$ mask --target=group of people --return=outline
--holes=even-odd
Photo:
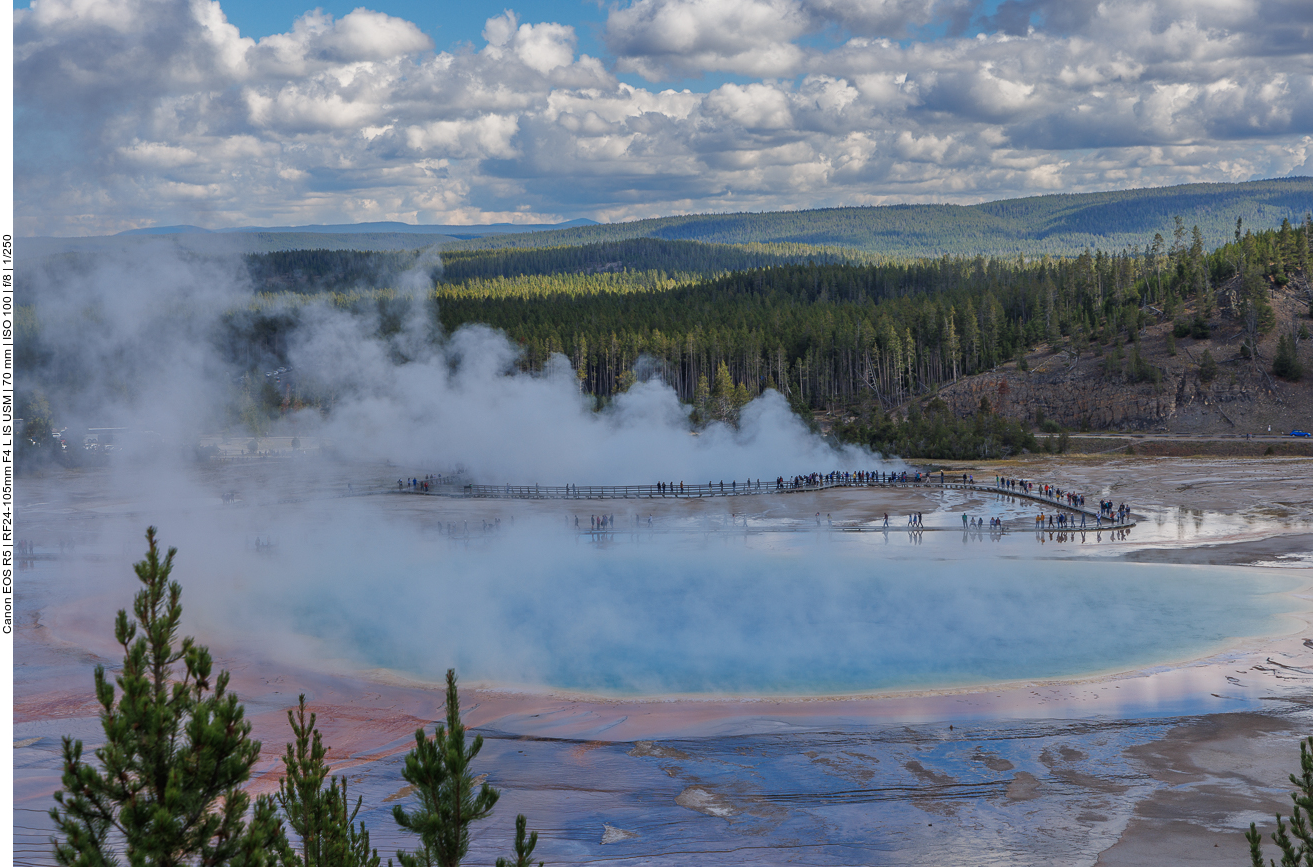
[[[776,490],[816,487],[824,485],[865,486],[892,484],[920,483],[930,478],[929,474],[924,474],[919,470],[892,472],[868,471],[833,471],[826,473],[814,473],[794,476],[790,480],[782,476],[776,478]]]
[[[398,479],[398,490],[410,490],[418,492],[428,492],[431,485],[438,485],[444,483],[443,478],[440,474],[428,474],[423,478],[413,477],[410,479]],[[349,491],[352,486],[348,485]]]
[[[1073,508],[1082,508],[1084,505],[1084,498],[1082,494],[1066,491],[1051,485],[1043,484],[1039,486],[1039,491],[1042,496],[1058,501],[1066,501],[1067,505]]]
[[[776,484],[776,490],[806,487],[810,487],[819,485],[822,477],[818,472],[806,475],[799,475],[786,482],[783,476],[777,477]]]
[[[1017,491],[1033,496],[1042,496],[1081,513],[1078,524],[1074,514],[1058,512],[1052,514],[1041,512],[1035,519],[1036,530],[1068,531],[1087,528],[1087,516],[1083,511],[1085,500],[1084,494],[1063,490],[1056,486],[1025,479],[996,476],[994,486],[1006,491]],[[787,481],[782,475],[776,479],[776,490],[819,486],[823,484],[858,485],[907,484],[934,481],[932,476],[919,470],[894,472],[866,471],[836,471],[795,476]],[[1126,522],[1131,514],[1129,505],[1100,500],[1094,528],[1102,530],[1105,520],[1115,526]],[[422,478],[398,479],[398,489],[428,492],[432,483],[440,485],[442,478],[431,474]],[[614,529],[614,515],[591,515],[590,530],[601,531]],[[682,482],[657,482],[656,491],[662,494],[682,494],[687,490]],[[747,479],[741,487],[736,479],[730,481],[728,491],[761,491],[761,480]],[[986,525],[985,519],[962,514],[963,529],[983,529]],[[908,514],[908,528],[924,528],[923,515],[917,512]],[[991,531],[1004,529],[1003,518],[990,517],[987,525]],[[723,480],[718,484],[708,481],[707,490],[725,492],[726,484]],[[974,477],[968,472],[960,476],[962,484],[974,484]],[[18,553],[24,553],[25,542],[19,542]],[[884,513],[884,527],[889,527],[889,515]],[[946,482],[945,474],[940,470],[940,485]],[[575,486],[567,485],[567,491],[576,491]],[[491,528],[485,521],[485,533]],[[636,526],[642,519],[635,516]],[[579,527],[577,515],[573,522]]]
[[[671,482],[658,482],[655,487],[658,494],[683,494],[686,489],[683,481],[677,483]],[[759,478],[755,482],[749,477],[741,487],[736,480],[731,480],[728,490],[733,493],[761,490],[761,482]],[[713,493],[718,491],[722,493],[726,491],[726,483],[722,479],[718,484],[709,480],[705,489]],[[695,485],[694,490],[698,490]]]
[[[616,521],[614,514],[606,515],[590,515],[590,531],[594,532],[603,531],[611,531],[615,529]],[[639,514],[635,513],[633,517],[633,526],[637,528],[642,526],[643,520]],[[579,515],[573,515],[573,524],[576,531],[581,529]],[[649,514],[646,520],[646,524],[649,529],[653,526],[653,515]],[[570,520],[568,515],[566,519],[568,528]]]
[[[1066,530],[1075,528],[1075,516],[1067,513],[1047,514],[1041,512],[1036,518],[1036,530],[1044,530],[1046,519],[1048,529]],[[1080,516],[1080,529],[1086,528],[1087,516],[1082,512]]]
[[[1008,491],[1018,491],[1034,496],[1041,496],[1081,512],[1079,527],[1083,530],[1087,525],[1087,516],[1084,512],[1085,496],[1081,493],[1064,490],[1057,486],[1020,479],[1000,477],[995,480],[995,486]],[[1131,508],[1125,504],[1115,504],[1110,500],[1100,500],[1095,517],[1096,528],[1101,530],[1105,521],[1111,522],[1114,526],[1128,522]],[[1047,520],[1047,526],[1052,529],[1075,529],[1075,516],[1066,514],[1048,515],[1041,513],[1036,519],[1037,529],[1043,529]]]
[[[1000,487],[1006,490],[1016,491],[1020,491],[1027,494],[1033,494],[1035,490],[1035,484],[1029,480],[1001,477],[996,477],[996,487]]]
[[[1100,501],[1100,515],[1104,516],[1118,524],[1124,523],[1130,513],[1130,507],[1124,503],[1116,505],[1110,500]]]
[[[835,484],[859,486],[882,484],[899,481],[905,482],[910,481],[920,482],[923,476],[920,470],[914,470],[910,477],[907,471],[899,473],[884,473],[877,471],[833,471],[824,475],[823,481],[829,484]]]

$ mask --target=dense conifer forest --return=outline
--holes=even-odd
[[[1313,222],[1255,234],[1248,232],[1208,253],[1199,234],[1179,223],[1172,239],[1157,238],[1142,249],[1111,254],[1087,251],[1072,259],[945,258],[910,263],[793,265],[736,272],[657,292],[587,293],[544,285],[539,295],[477,294],[440,287],[433,296],[444,331],[477,321],[502,329],[524,347],[523,367],[539,371],[554,352],[564,354],[574,365],[585,391],[604,399],[625,386],[627,372],[644,356],[658,363],[653,368],[687,400],[696,401],[699,379],[713,377],[721,362],[750,396],[775,386],[797,403],[817,409],[834,407],[865,396],[892,407],[939,384],[1001,364],[1042,343],[1069,343],[1078,348],[1127,341],[1153,317],[1176,317],[1187,299],[1208,299],[1210,289],[1242,274],[1244,301],[1261,331],[1269,326],[1268,286],[1285,282],[1291,269],[1306,269]],[[1131,367],[1129,375],[1152,378],[1153,373]]]
[[[635,238],[582,245],[444,252],[439,259],[435,252],[423,250],[397,251],[293,250],[243,256],[254,291],[265,293],[288,291],[315,293],[356,289],[394,288],[412,273],[428,281],[449,284],[539,275],[616,273],[621,272],[662,272],[670,274],[703,275],[805,262],[863,261],[872,258],[857,251],[792,244],[754,244],[739,246],[646,238]]]
[[[418,316],[430,322],[434,338],[475,322],[501,330],[522,350],[517,364],[526,372],[543,372],[553,357],[564,357],[575,371],[580,391],[601,407],[641,378],[659,378],[695,408],[694,421],[735,418],[739,407],[766,389],[778,389],[805,418],[815,411],[889,412],[956,380],[1017,360],[1039,345],[1104,355],[1109,382],[1158,382],[1163,374],[1139,354],[1139,334],[1150,323],[1174,320],[1176,337],[1207,335],[1216,322],[1218,290],[1225,286],[1252,345],[1275,326],[1270,292],[1299,272],[1308,277],[1313,216],[1254,232],[1235,219],[1230,240],[1209,250],[1200,229],[1176,217],[1166,238],[1159,232],[1122,251],[1085,250],[1073,257],[959,256],[893,261],[827,248],[779,245],[728,246],[646,238],[573,247],[462,251],[432,260],[423,252],[296,251],[245,257],[253,288],[281,287],[254,294],[249,304],[224,314],[212,338],[228,360],[250,371],[234,400],[234,415],[254,424],[300,407],[330,408],[334,397],[300,374],[275,385],[259,372],[285,366],[306,306],[325,302],[367,318],[383,335],[398,331]],[[955,441],[970,451],[1025,448],[1023,433],[986,414],[973,423],[930,412],[903,430],[874,426],[839,432],[887,451],[902,450],[913,435],[920,444]],[[33,393],[63,391],[82,374],[54,361],[43,344],[37,306],[27,302],[16,311],[17,363]],[[1274,375],[1298,379],[1295,337],[1291,335]]]
[[[1154,381],[1160,373],[1138,356],[1137,336],[1148,323],[1174,319],[1180,335],[1207,333],[1215,316],[1215,288],[1234,286],[1242,316],[1256,336],[1272,328],[1271,290],[1297,272],[1307,273],[1313,217],[1300,224],[1253,233],[1236,224],[1231,242],[1206,252],[1200,232],[1178,221],[1170,238],[1155,237],[1143,247],[1111,254],[1093,250],[1069,259],[950,257],[912,262],[793,264],[678,279],[657,271],[526,275],[443,283],[422,296],[391,290],[341,292],[327,297],[338,307],[377,317],[381,331],[394,331],[417,312],[429,316],[440,334],[477,322],[502,330],[521,347],[520,368],[540,373],[555,354],[570,360],[582,390],[602,406],[641,376],[662,378],[705,417],[732,418],[735,408],[767,388],[779,389],[799,411],[839,409],[861,403],[889,410],[949,382],[1010,362],[1042,343],[1084,352],[1108,350],[1108,377],[1120,382]],[[228,314],[221,340],[236,362],[269,366],[279,358],[308,295],[259,295],[248,308]],[[309,382],[296,393],[255,396],[267,406],[323,403]],[[1012,442],[1016,432],[992,429],[978,434]],[[893,434],[876,430],[861,435],[891,443]],[[495,273],[491,265],[478,265],[473,273]]]

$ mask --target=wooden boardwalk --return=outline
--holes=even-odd
[[[1083,515],[1099,526],[1068,527],[1062,529],[1129,529],[1137,524],[1132,518],[1121,522],[1092,510],[1068,504],[1065,499],[988,484],[945,480],[941,482],[928,475],[918,481],[913,477],[885,481],[837,479],[811,483],[778,485],[774,482],[721,482],[702,485],[660,484],[617,486],[591,486],[583,485],[543,486],[430,484],[428,491],[407,487],[397,489],[395,493],[462,498],[531,500],[670,500],[773,495],[822,491],[837,488],[960,490],[1024,498],[1075,515]]]

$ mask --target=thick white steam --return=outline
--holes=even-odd
[[[467,326],[434,343],[426,341],[419,322],[393,342],[368,337],[369,323],[324,307],[291,354],[297,369],[343,395],[320,431],[336,444],[349,443],[358,454],[438,467],[465,466],[476,480],[493,484],[613,484],[759,478],[833,469],[871,469],[879,463],[875,456],[858,448],[835,448],[810,431],[771,390],[744,407],[738,429],[717,422],[694,434],[688,420],[689,408],[679,402],[673,389],[655,379],[637,383],[600,412],[593,411],[565,357],[556,356],[541,376],[516,372],[517,350],[504,335],[484,326]],[[394,360],[398,351],[412,359],[401,365]]]
[[[540,376],[517,370],[518,350],[502,333],[474,324],[449,335],[435,333],[427,303],[412,302],[400,332],[383,337],[375,318],[314,300],[288,309],[300,322],[288,339],[255,363],[274,364],[276,348],[290,362],[298,381],[333,399],[329,412],[309,410],[277,420],[271,433],[321,434],[340,455],[442,470],[463,466],[476,481],[494,484],[622,484],[762,478],[835,469],[874,469],[879,457],[859,448],[837,448],[807,429],[775,391],[767,392],[743,408],[739,428],[717,423],[695,432],[673,390],[657,381],[640,382],[599,412],[593,410],[566,358],[557,356]],[[75,377],[42,377],[60,421],[75,426],[128,426],[159,431],[170,445],[184,449],[199,435],[224,429],[236,437],[247,435],[237,418],[222,411],[252,359],[225,359],[223,314],[249,305],[249,288],[234,263],[185,257],[162,245],[153,254],[134,258],[106,256],[91,268],[43,275],[35,306],[52,367],[47,372],[74,366],[83,373]],[[421,283],[439,262],[431,251],[408,279]]]

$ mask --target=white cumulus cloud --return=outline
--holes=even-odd
[[[1313,5],[1302,0],[1010,0],[994,8],[962,0],[637,0],[612,7],[601,35],[609,57],[583,56],[571,24],[524,21],[512,9],[487,20],[481,45],[440,52],[414,23],[363,7],[339,18],[311,10],[287,32],[255,40],[241,35],[214,0],[36,0],[15,12],[16,208],[21,232],[39,234],[106,232],[140,225],[186,223],[214,226],[394,219],[416,222],[472,222],[584,215],[606,220],[693,211],[747,210],[930,200],[971,201],[1059,189],[1072,191],[1308,172],[1313,126]],[[633,72],[650,80],[643,87],[622,79]]]

